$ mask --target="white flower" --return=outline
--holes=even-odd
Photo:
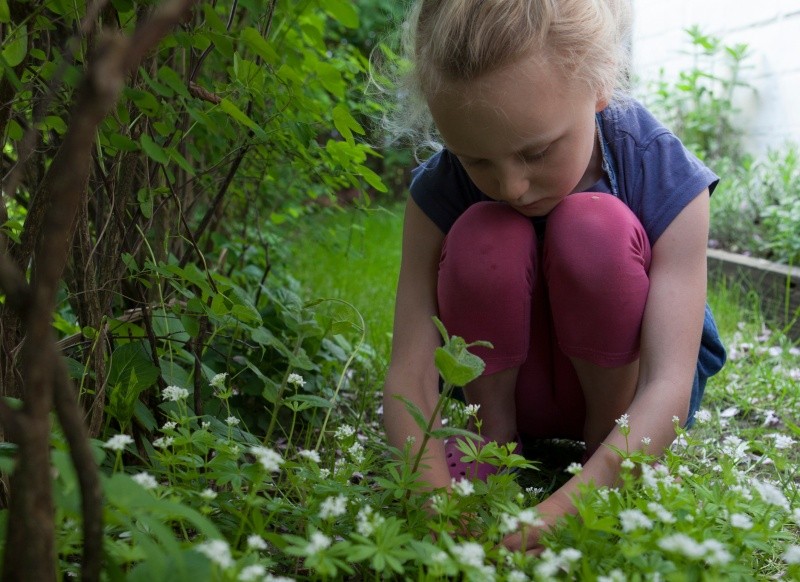
[[[205,555],[213,562],[217,564],[224,569],[230,568],[234,563],[231,555],[230,548],[227,542],[223,540],[213,540],[197,545],[195,550]]]
[[[781,557],[784,562],[791,565],[794,564],[800,564],[800,545],[789,545],[784,552]]]
[[[309,542],[305,549],[306,555],[310,556],[330,547],[332,540],[321,532],[315,531],[312,534]]]
[[[204,430],[208,430],[211,426],[211,422],[209,421],[205,421],[201,422],[201,429]]]
[[[347,498],[342,495],[335,496],[331,496],[325,499],[320,506],[319,515],[320,519],[325,520],[342,515],[346,513],[347,503]]]
[[[296,373],[290,373],[287,379],[287,383],[294,385],[298,387],[303,387],[306,383],[303,377]]]
[[[519,512],[517,516],[518,519],[521,524],[530,526],[531,527],[541,527],[545,526],[545,522],[540,518],[538,513],[535,509],[531,508],[527,508]]]
[[[792,513],[792,518],[795,523],[799,528],[800,526],[800,508],[795,508]]]
[[[782,508],[787,511],[791,510],[788,501],[780,489],[771,483],[763,482],[753,479],[751,482],[752,486],[766,503]]]
[[[295,579],[293,578],[282,576],[276,576],[271,574],[267,574],[263,580],[263,582],[295,582]]]
[[[680,419],[678,416],[674,415],[673,414],[672,419],[673,424],[680,424]]]
[[[320,463],[321,459],[319,453],[315,450],[300,450],[298,453],[299,456],[312,461],[316,463]]]
[[[267,549],[267,544],[265,540],[260,536],[256,534],[252,534],[247,537],[247,545],[249,549],[256,550],[263,550]]]
[[[650,511],[662,522],[668,524],[676,523],[676,519],[673,514],[660,504],[656,502],[649,502],[647,506]]]
[[[506,582],[526,582],[529,580],[528,576],[524,573],[518,570],[514,570],[506,574]]]
[[[749,447],[749,443],[733,435],[727,435],[722,443],[721,449],[722,453],[730,457],[737,462],[744,462],[747,458],[746,453]]]
[[[478,411],[480,407],[480,404],[470,404],[465,407],[465,411],[468,416],[476,416]]]
[[[239,424],[240,424],[240,419],[234,416],[230,416],[226,418],[226,423],[230,426],[235,426]]]
[[[369,537],[375,530],[377,528],[384,523],[385,519],[379,514],[374,512],[374,511],[369,505],[365,505],[360,510],[356,518],[356,529],[359,534],[365,537]]]
[[[166,437],[160,437],[154,440],[152,444],[156,448],[166,448],[172,445],[174,441],[174,438],[170,436]]]
[[[663,537],[659,540],[658,544],[663,550],[681,554],[691,559],[699,559],[703,557],[705,553],[703,546],[687,535],[681,533],[678,533]]]
[[[216,498],[217,496],[217,491],[216,493],[213,489],[207,488],[200,493],[200,497],[207,500],[212,500]]]
[[[644,513],[637,509],[620,510],[619,517],[622,528],[624,532],[630,532],[640,528],[645,529],[651,529],[653,525],[652,522]]]
[[[625,469],[632,470],[635,466],[634,462],[629,458],[625,458],[621,463],[621,467]]]
[[[174,421],[168,421],[166,422],[165,422],[161,429],[162,431],[166,431],[173,430],[177,427],[177,423]]]
[[[723,565],[729,563],[734,557],[728,552],[723,543],[722,543],[715,539],[708,539],[703,542],[702,546],[706,554],[705,559],[706,563],[713,565]]]
[[[796,441],[787,435],[777,433],[769,435],[775,441],[774,445],[776,449],[786,449],[790,448],[795,445]]]
[[[266,574],[266,568],[259,564],[254,564],[244,568],[239,574],[238,579],[242,582],[253,582],[257,580],[262,580]]]
[[[162,399],[166,401],[171,401],[176,402],[188,398],[189,392],[187,389],[176,386],[167,386],[162,392]]]
[[[626,576],[622,571],[618,569],[614,569],[606,576],[600,576],[597,578],[597,582],[626,582],[627,580]]]
[[[261,446],[252,446],[249,450],[258,460],[266,471],[272,473],[278,472],[280,469],[280,465],[283,464],[284,460],[279,453],[267,447]]]
[[[773,346],[768,349],[768,354],[773,357],[777,357],[782,355],[783,354],[783,350],[781,347],[777,346]]]
[[[343,440],[352,436],[355,434],[355,430],[352,426],[344,424],[338,427],[335,432],[334,437],[338,440]]]
[[[647,436],[645,436],[641,438],[641,444],[646,447],[647,446],[651,444],[651,438]]]
[[[351,459],[354,463],[359,464],[363,463],[365,459],[364,452],[364,447],[358,442],[354,442],[347,451],[347,452]]]
[[[137,474],[132,476],[132,479],[145,489],[155,489],[158,485],[157,481],[153,476],[146,472],[141,472]]]
[[[712,417],[710,411],[703,409],[701,409],[695,412],[694,418],[697,423],[703,424],[710,421]]]
[[[753,524],[752,519],[748,515],[739,513],[735,513],[730,516],[730,521],[732,526],[739,529],[748,530],[752,528]]]
[[[462,497],[466,497],[474,493],[474,487],[472,483],[467,479],[463,479],[456,481],[455,479],[451,479],[451,487],[456,494]]]
[[[580,550],[573,548],[565,548],[560,552],[559,557],[563,560],[567,562],[574,562],[578,560],[582,557],[582,553]]]
[[[126,434],[117,434],[112,437],[106,441],[102,446],[111,450],[118,451],[123,451],[127,445],[135,443],[132,437]]]
[[[217,390],[223,390],[225,387],[225,381],[228,375],[227,373],[218,373],[214,375],[209,384],[211,387]]]
[[[577,475],[581,473],[583,469],[583,467],[580,463],[574,462],[573,462],[564,470],[567,472],[574,475]]]
[[[463,565],[468,566],[479,567],[483,566],[485,555],[483,547],[479,544],[474,542],[464,542],[460,544],[454,545],[452,549],[453,556]]]
[[[619,428],[623,429],[625,428],[629,428],[629,414],[625,413],[615,421],[615,422]]]

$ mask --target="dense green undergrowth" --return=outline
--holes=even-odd
[[[399,257],[397,246],[386,247],[387,232],[397,232],[400,213],[342,214],[313,224],[320,236],[297,238],[310,265],[338,265],[323,277],[296,285],[297,296],[285,287],[268,293],[270,311],[261,309],[267,329],[272,317],[284,327],[261,350],[282,352],[285,364],[278,376],[254,372],[261,366],[242,358],[235,342],[227,348],[230,356],[204,368],[205,413],[197,414],[188,384],[171,386],[150,395],[159,413],[156,426],[143,432],[135,412],[130,425],[112,424],[93,446],[104,475],[106,579],[237,580],[405,579],[528,580],[574,579],[599,580],[693,580],[790,578],[800,576],[800,477],[798,469],[800,350],[779,333],[770,333],[738,288],[713,286],[710,297],[731,352],[730,364],[711,381],[696,426],[688,432],[676,427],[676,445],[658,462],[634,452],[618,488],[587,489],[581,499],[579,517],[569,518],[543,541],[547,549],[540,557],[510,552],[498,545],[505,533],[537,521],[535,506],[574,471],[580,445],[560,442],[542,443],[527,452],[534,466],[492,477],[487,483],[459,483],[451,493],[424,494],[402,451],[391,452],[381,430],[380,381],[387,353],[364,346],[365,329],[375,325],[374,338],[389,334],[388,320],[363,319],[340,299],[318,302],[317,298],[335,296],[342,278],[356,279],[364,294],[348,303],[385,302],[389,310]],[[53,435],[59,559],[64,575],[79,574],[80,520],[78,486],[58,430]],[[464,426],[470,412],[459,403],[447,400],[444,410],[452,428]],[[499,447],[484,453],[495,463],[519,467],[523,460]],[[378,253],[394,268],[352,269]],[[349,241],[351,219],[363,225]],[[2,469],[9,470],[12,460],[6,447]]]

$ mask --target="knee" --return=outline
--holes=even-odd
[[[557,264],[559,269],[577,269],[576,278],[580,280],[614,277],[628,273],[631,269],[647,272],[650,262],[650,245],[644,229],[636,216],[623,202],[610,194],[585,192],[571,195],[559,204],[548,218],[544,249],[546,266]]]
[[[471,206],[456,221],[445,239],[440,266],[440,278],[445,277],[452,283],[457,283],[460,288],[467,291],[474,285],[488,284],[495,289],[504,284],[515,284],[521,281],[530,281],[536,246],[536,235],[531,221],[504,204],[493,202],[481,202]]]

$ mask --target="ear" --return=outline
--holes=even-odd
[[[598,113],[605,109],[608,106],[609,102],[607,98],[603,97],[598,97],[598,99],[596,103],[596,108],[595,106],[596,113]]]

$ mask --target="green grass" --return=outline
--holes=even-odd
[[[292,259],[291,275],[300,283],[308,300],[334,298],[349,302],[360,312],[366,324],[367,342],[387,361],[390,351],[396,286],[400,262],[403,206],[395,205],[384,208],[342,211],[327,211],[307,217],[290,241],[290,255]]]

